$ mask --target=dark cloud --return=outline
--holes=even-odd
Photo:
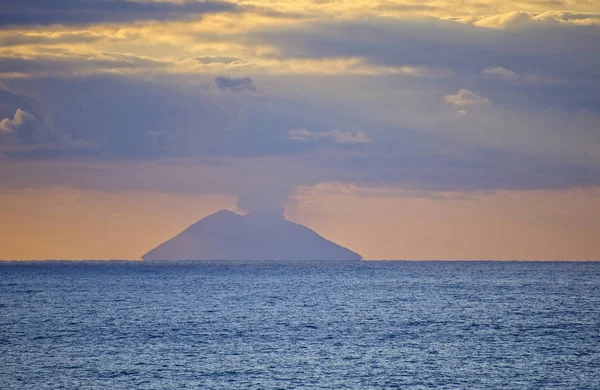
[[[234,92],[251,91],[256,91],[253,81],[250,77],[236,78],[226,77],[220,76],[215,78],[215,83],[219,89],[224,90],[229,90]]]
[[[464,130],[480,138],[488,129],[489,123],[469,120],[450,123],[456,107],[443,101],[444,92],[437,95],[438,104],[451,111],[448,121],[436,114],[432,119],[443,123],[440,132],[412,130],[417,124],[385,124],[373,109],[382,104],[381,100],[369,98],[368,85],[386,97],[388,92],[368,79],[361,89],[369,103],[356,110],[343,98],[358,88],[346,79],[338,81],[348,85],[338,88],[321,80],[322,88],[333,89],[341,98],[328,103],[271,95],[267,89],[261,94],[216,93],[210,88],[211,78],[190,86],[170,80],[147,80],[110,76],[95,76],[82,78],[48,78],[5,82],[13,93],[0,94],[0,101],[9,111],[2,118],[7,129],[38,124],[59,135],[58,147],[21,149],[2,154],[9,158],[30,159],[66,159],[76,157],[105,161],[183,159],[237,159],[237,168],[224,167],[223,180],[235,182],[234,173],[251,178],[261,186],[238,186],[234,190],[253,199],[254,189],[263,187],[272,192],[263,196],[280,199],[297,185],[307,185],[330,180],[371,186],[453,190],[560,188],[575,186],[600,185],[600,165],[597,160],[575,162],[569,157],[555,156],[552,149],[567,149],[569,140],[584,139],[577,129],[568,127],[570,121],[558,121],[546,133],[518,124],[515,141],[507,141],[512,121],[500,122],[490,133],[505,143],[494,146],[461,135]],[[181,175],[182,182],[171,176],[143,183],[147,188],[165,186],[166,181],[174,191],[194,188],[194,175]],[[466,109],[493,109],[493,103],[470,105]],[[29,100],[21,96],[35,97],[35,110],[23,103]],[[538,145],[539,153],[521,146],[527,142]],[[256,159],[270,159],[262,165],[251,165]],[[536,122],[524,116],[518,119],[529,125]],[[304,139],[317,139],[328,142],[303,142]],[[303,80],[306,89],[317,88]],[[479,97],[489,96],[474,88]],[[553,140],[561,131],[567,136]],[[15,106],[24,112],[17,116]],[[500,118],[507,116],[501,112],[496,114]],[[456,95],[457,88],[447,92]],[[288,83],[286,91],[294,87]],[[34,121],[25,112],[36,117]]]
[[[38,78],[30,80],[13,80],[7,83],[13,91],[21,91],[6,94],[6,105],[14,111],[6,111],[5,117],[12,116],[18,106],[11,101],[24,102],[23,96],[32,96],[41,107],[53,130],[73,142],[96,146],[89,151],[89,158],[114,159],[150,159],[168,157],[257,156],[292,154],[307,150],[315,146],[288,142],[287,131],[295,125],[315,126],[315,121],[305,118],[294,109],[297,105],[284,100],[269,106],[263,97],[253,94],[245,94],[241,101],[236,94],[219,94],[218,100],[207,86],[199,90],[195,87],[185,88],[172,80],[158,80],[151,82],[135,78],[108,76],[90,76],[75,78]],[[67,158],[71,152],[80,152],[70,149],[62,151]]]
[[[599,87],[592,83],[588,84],[576,83],[527,83],[518,81],[514,82],[506,82],[501,79],[494,79],[490,77],[481,77],[477,82],[478,91],[497,105],[508,107],[513,111],[525,113],[532,112],[547,108],[558,107],[574,114],[583,111],[600,112],[600,100]]]
[[[232,12],[238,11],[238,7],[232,3],[217,1],[198,2],[194,1],[189,1],[181,3],[163,2],[146,2],[115,0],[20,0],[16,2],[11,0],[0,0],[0,26],[21,25],[49,25],[53,24],[76,25],[98,23],[123,22],[129,22],[145,20],[155,20],[160,21],[176,19],[186,19],[207,13]]]
[[[138,162],[131,164],[122,161],[118,164],[90,160],[89,156],[81,163],[67,163],[54,160],[37,164],[31,163],[10,174],[11,164],[17,168],[16,161],[7,161],[0,165],[0,188],[19,188],[49,185],[74,186],[79,188],[114,191],[133,190],[201,193],[222,192],[236,193],[242,197],[241,204],[245,209],[267,209],[282,204],[288,194],[301,185],[311,185],[327,181],[334,181],[374,188],[399,188],[412,190],[449,191],[537,190],[562,189],[580,186],[598,186],[600,182],[600,167],[587,165],[558,163],[547,159],[535,159],[503,149],[465,149],[463,156],[452,156],[419,152],[405,155],[383,155],[382,150],[378,150],[379,155],[328,153],[313,151],[300,157],[288,156],[226,159],[221,158],[194,160],[160,160],[150,163]],[[44,157],[52,157],[52,150],[38,151],[32,156],[22,152],[17,157],[39,160],[42,152]]]
[[[445,191],[471,191],[564,189],[573,187],[600,186],[600,166],[596,165],[560,162],[551,158],[535,156],[505,148],[485,148],[467,147],[462,150],[460,155],[433,154],[421,151],[404,155],[384,153],[374,154],[367,156],[349,156],[327,161],[327,165],[333,170],[331,180],[353,183],[364,186],[377,187],[398,187],[407,189]],[[446,146],[440,143],[438,148],[442,149]]]
[[[276,45],[280,57],[288,58],[316,58],[363,57],[373,64],[396,66],[416,66],[451,69],[464,74],[478,74],[486,68],[502,67],[520,74],[533,74],[572,81],[600,84],[600,52],[597,45],[600,40],[600,26],[583,26],[545,21],[531,20],[521,25],[504,29],[492,29],[455,22],[429,19],[415,21],[378,18],[371,18],[363,20],[353,20],[318,22],[251,34],[243,39],[253,43],[262,43]]]

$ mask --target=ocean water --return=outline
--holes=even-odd
[[[164,263],[108,262],[0,262],[0,389],[416,389],[600,389],[600,263],[465,262],[220,262]]]

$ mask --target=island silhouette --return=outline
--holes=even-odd
[[[309,260],[361,260],[362,256],[323,237],[314,231],[302,225],[286,220],[281,211],[271,212],[256,212],[243,215],[227,210],[221,210],[198,221],[174,237],[159,245],[142,256],[142,260]]]

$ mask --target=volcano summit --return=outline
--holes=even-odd
[[[251,213],[243,216],[227,210],[221,210],[198,221],[179,234],[143,255],[142,260],[361,260],[362,256],[333,242],[326,239],[307,227],[286,220],[281,213],[271,212],[263,212]]]

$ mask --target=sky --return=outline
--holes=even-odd
[[[240,1],[150,0],[0,0],[0,259],[134,259],[208,214],[224,208],[243,213],[283,208],[288,219],[303,224],[370,259],[600,260],[600,61],[600,0],[449,1],[373,0],[260,0]]]

